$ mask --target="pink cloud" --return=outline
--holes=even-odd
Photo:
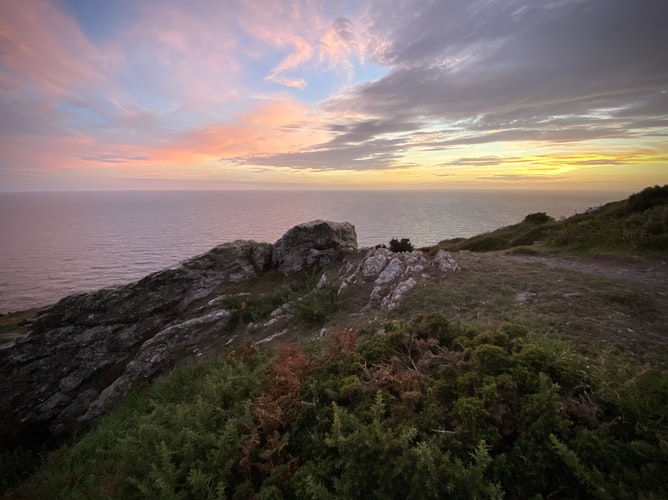
[[[150,87],[169,103],[164,112],[176,112],[183,109],[192,112],[205,112],[213,107],[222,106],[238,97],[239,75],[243,67],[238,55],[239,42],[236,32],[235,16],[229,11],[233,6],[221,3],[206,3],[202,8],[184,8],[185,4],[178,2],[162,2],[158,4],[142,4],[142,21],[131,27],[120,38],[128,57],[128,64],[144,72],[149,80]]]
[[[48,177],[78,170],[82,172],[100,169],[134,177],[141,176],[169,177],[177,167],[185,175],[190,174],[199,176],[212,175],[219,169],[219,161],[238,156],[272,154],[294,151],[322,142],[328,137],[328,133],[309,108],[289,99],[283,98],[262,102],[249,112],[238,115],[231,123],[218,123],[184,132],[168,141],[134,144],[127,142],[108,143],[95,136],[81,133],[63,136],[32,138],[26,136],[10,138],[0,141],[0,157],[8,163],[2,175],[11,175],[10,165],[21,165],[22,172],[37,176]]]
[[[236,117],[234,123],[224,124],[214,124],[187,132],[170,146],[154,150],[150,155],[159,161],[178,162],[186,164],[230,158],[250,154],[271,154],[292,151],[321,142],[328,136],[323,126],[308,108],[290,99],[277,99],[261,103],[251,111]]]
[[[15,79],[5,80],[2,86],[10,86],[14,93],[25,89],[26,83],[38,90],[57,95],[67,94],[90,84],[103,85],[105,81],[105,70],[116,63],[114,52],[102,52],[88,41],[75,21],[62,13],[49,1],[22,0],[3,2],[0,29],[2,36],[2,50],[0,50],[0,63],[23,78],[20,82]]]
[[[294,76],[297,71],[312,70],[324,66],[329,70],[342,71],[351,76],[354,60],[364,61],[364,49],[368,44],[361,39],[362,33],[356,33],[356,24],[347,18],[327,19],[319,12],[322,5],[309,1],[287,2],[283,0],[276,0],[268,3],[248,1],[244,4],[248,14],[244,19],[244,28],[255,38],[277,49],[288,49],[289,53],[280,60],[266,76],[267,80],[291,87],[303,89],[309,84],[303,76]]]

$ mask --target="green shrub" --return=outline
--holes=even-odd
[[[529,214],[525,217],[524,222],[531,224],[542,224],[555,220],[544,212],[537,212]]]
[[[658,205],[668,205],[668,185],[656,186],[646,188],[641,191],[630,196],[627,201],[626,207],[629,212],[643,212]]]
[[[392,238],[389,243],[389,248],[392,252],[396,253],[405,252],[410,252],[414,250],[414,248],[412,244],[408,238],[403,238],[399,240],[395,238]]]
[[[328,286],[320,290],[315,290],[303,296],[296,300],[290,305],[289,310],[303,324],[310,327],[318,327],[323,325],[329,316],[340,309],[341,303],[341,299],[337,292],[337,289],[332,286]]]
[[[476,237],[461,245],[460,249],[478,252],[483,252],[499,250],[509,248],[510,244],[506,239],[496,236],[490,235],[486,236]]]
[[[282,348],[272,360],[262,353],[239,354],[181,367],[146,390],[137,391],[78,442],[59,451],[28,483],[12,494],[20,498],[419,498],[667,498],[668,440],[665,418],[668,395],[668,372],[622,362],[621,358],[583,359],[563,344],[514,324],[483,332],[451,324],[440,314],[421,315],[406,323],[391,323],[384,334],[369,337],[336,352],[325,349],[309,355],[295,346]]]
[[[438,340],[440,345],[449,347],[454,339],[461,333],[459,328],[455,325],[451,325],[444,315],[436,312],[437,313],[421,314],[416,316],[411,322],[411,328],[417,338],[434,338]]]

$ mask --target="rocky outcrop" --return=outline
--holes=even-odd
[[[285,233],[274,245],[272,257],[272,261],[278,270],[286,274],[300,271],[313,266],[320,266],[328,264],[347,251],[357,250],[357,237],[354,226],[348,222],[337,223],[319,220],[315,220],[294,227]]]
[[[373,286],[366,309],[376,308],[387,311],[395,310],[407,294],[416,287],[420,279],[427,279],[435,275],[459,270],[459,266],[450,253],[440,249],[431,260],[423,251],[402,252],[396,253],[384,247],[369,250],[357,268],[349,265],[341,270],[343,276],[338,289],[340,294],[354,283],[373,280]]]
[[[171,367],[189,352],[220,341],[230,316],[223,306],[225,295],[215,295],[216,290],[225,284],[242,282],[254,278],[274,266],[285,273],[303,270],[307,267],[328,263],[342,252],[357,248],[355,229],[351,224],[316,221],[292,228],[274,245],[249,241],[237,241],[220,245],[203,254],[129,284],[71,296],[65,298],[32,320],[28,337],[18,340],[14,346],[0,351],[0,428],[18,428],[29,434],[40,428],[46,436],[68,433],[76,422],[85,422],[105,412],[139,380],[146,380]]]
[[[238,282],[255,277],[270,267],[272,245],[247,241],[238,241],[221,245],[208,252],[130,284],[67,297],[37,317],[30,325],[30,336],[16,343],[14,347],[0,352],[0,415],[4,422],[47,425],[53,434],[63,433],[75,421],[95,416],[108,408],[138,379],[150,377],[173,364],[186,348],[222,331],[227,321],[227,311],[221,311],[188,320],[181,320],[193,302],[207,296],[221,284]]]
[[[272,268],[286,274],[344,259],[337,275],[332,275],[332,267],[322,274],[312,293],[322,293],[331,288],[341,291],[356,283],[371,291],[365,309],[393,310],[424,279],[459,268],[448,252],[440,252],[433,258],[420,251],[396,253],[384,248],[370,249],[360,261],[355,230],[352,224],[317,220],[294,227],[274,244],[240,241],[222,244],[203,254],[129,284],[71,296],[42,312],[27,325],[31,333],[10,347],[0,350],[0,430],[12,428],[19,441],[33,435],[39,444],[51,436],[65,435],[81,423],[87,422],[107,411],[137,382],[150,379],[174,366],[181,358],[214,346],[226,345],[235,337],[225,332],[233,312],[226,310],[230,297],[248,296],[250,292],[235,284],[255,278]],[[266,338],[255,342],[269,341],[288,332],[292,315],[289,302],[273,311],[269,318],[253,326]],[[6,438],[8,431],[0,431],[0,440]]]
[[[132,384],[137,380],[150,378],[165,367],[173,365],[181,352],[209,341],[211,337],[222,334],[231,313],[225,310],[219,310],[206,315],[170,325],[159,332],[143,343],[134,357],[127,365],[124,371],[116,380],[103,390],[99,396],[90,405],[87,411],[80,419],[84,421],[98,416],[110,408],[118,399],[126,394]]]

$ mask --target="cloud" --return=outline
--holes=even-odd
[[[664,127],[668,112],[668,52],[657,48],[668,45],[668,31],[661,27],[661,22],[668,14],[668,4],[647,0],[632,4],[622,0],[567,0],[562,2],[540,3],[518,1],[498,2],[401,2],[392,10],[378,8],[372,13],[371,29],[385,34],[386,43],[376,51],[376,60],[392,66],[392,71],[380,80],[347,88],[324,104],[328,112],[342,117],[364,115],[371,122],[414,124],[415,144],[433,150],[461,145],[476,145],[507,141],[580,142],[602,139],[631,138],[662,132],[651,129]],[[439,138],[420,145],[419,134]]]
[[[258,165],[300,168],[325,171],[330,170],[338,170],[351,171],[385,169],[396,168],[406,166],[401,160],[402,152],[400,145],[402,141],[397,139],[373,139],[358,145],[345,145],[341,147],[334,147],[329,143],[312,148],[306,148],[299,151],[270,154],[263,153],[237,156],[227,160],[239,165]]]
[[[88,162],[115,163],[123,163],[139,161],[146,161],[150,160],[150,157],[145,155],[110,155],[98,154],[96,155],[80,155],[78,158],[84,161]]]
[[[244,29],[254,37],[277,50],[287,52],[280,60],[265,76],[266,80],[286,86],[303,90],[309,85],[307,77],[320,68],[325,68],[330,71],[341,72],[351,78],[353,70],[353,61],[363,61],[366,44],[361,38],[363,34],[359,32],[354,21],[346,17],[338,17],[332,20],[328,19],[322,12],[324,4],[302,0],[284,1],[278,0],[264,3],[248,2],[244,4],[246,11],[243,22]],[[262,46],[256,49],[261,53],[267,51]]]
[[[477,177],[478,180],[491,181],[499,181],[517,183],[515,182],[532,183],[549,180],[551,182],[558,180],[565,180],[569,178],[568,176],[560,175],[547,178],[543,175],[525,174],[503,173]]]
[[[456,1],[427,3],[414,1],[398,2],[391,10],[382,2],[368,12],[366,55],[393,68],[388,75],[376,81],[347,88],[324,103],[323,108],[333,122],[330,128],[334,138],[313,148],[281,154],[248,155],[236,159],[242,164],[285,165],[326,170],[341,168],[367,169],[392,168],[411,151],[436,152],[463,146],[476,146],[494,143],[539,143],[553,145],[608,140],[637,140],[664,135],[668,112],[668,53],[656,49],[668,44],[668,34],[657,21],[668,9],[658,2],[647,0],[632,6],[622,0],[567,0],[542,4],[514,0],[502,3]]]
[[[84,169],[154,173],[167,172],[206,176],[229,168],[239,172],[307,172],[312,173],[393,171],[414,169],[418,175],[445,177],[453,170],[498,169],[498,176],[475,173],[489,179],[519,179],[561,162],[562,168],[621,166],[666,162],[665,140],[668,135],[668,50],[668,32],[663,25],[668,15],[668,4],[659,0],[552,0],[548,2],[469,0],[380,0],[324,2],[309,0],[231,0],[226,2],[163,0],[109,3],[102,18],[82,15],[83,4],[67,0],[4,1],[0,32],[0,165],[15,172]],[[503,169],[532,169],[532,173]]]
[[[90,84],[103,85],[106,79],[106,72],[116,64],[116,54],[112,51],[104,51],[90,43],[75,21],[61,12],[50,2],[27,1],[3,2],[2,11],[0,18],[0,71],[5,74],[3,87],[16,96],[27,90],[25,87],[55,95],[69,94],[86,88]],[[7,77],[7,73],[20,76],[21,80]]]

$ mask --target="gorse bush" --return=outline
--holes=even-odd
[[[303,324],[310,327],[317,327],[322,326],[328,317],[340,309],[341,303],[341,299],[335,287],[329,285],[319,290],[314,290],[299,298],[290,304],[288,310]]]
[[[668,468],[668,430],[664,423],[668,393],[668,373],[644,367],[640,372],[618,358],[582,359],[561,342],[532,334],[523,327],[512,325],[486,332],[451,322],[438,313],[418,316],[406,323],[387,323],[385,333],[359,338],[351,330],[337,330],[309,355],[296,345],[282,347],[270,359],[267,353],[248,351],[180,368],[148,389],[137,392],[76,444],[59,450],[31,480],[13,493],[15,498],[409,498],[668,498],[665,473]]]

